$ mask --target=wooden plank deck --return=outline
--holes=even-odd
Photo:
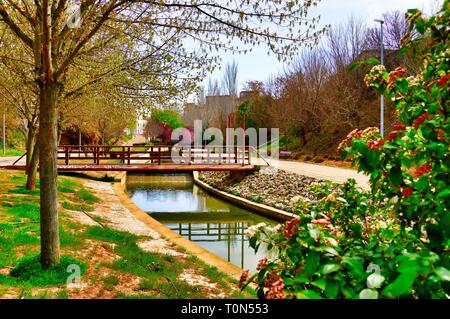
[[[57,165],[58,171],[65,172],[88,171],[111,171],[144,172],[181,172],[204,171],[249,171],[254,169],[254,165],[226,164],[147,164],[132,164],[128,165],[124,164],[102,164],[98,165],[94,164],[71,164],[67,165]],[[0,166],[0,168],[12,170],[26,170],[26,166],[22,165],[8,165],[6,166]]]

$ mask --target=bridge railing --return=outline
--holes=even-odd
[[[193,164],[218,165],[222,164],[235,165],[251,165],[251,148],[248,146],[203,146],[199,147],[189,146],[170,146],[165,145],[145,146],[116,146],[94,145],[60,145],[58,148],[58,162],[65,165],[76,164],[91,164],[95,165],[106,164],[123,164],[127,165],[152,164],[184,164],[188,165]]]

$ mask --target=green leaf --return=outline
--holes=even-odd
[[[316,225],[312,224],[308,224],[307,226],[309,231],[309,235],[315,240],[317,241],[318,240],[320,235],[320,231],[318,227]]]
[[[401,167],[394,166],[396,167],[392,167],[389,174],[391,182],[396,186],[400,186],[400,185],[403,180],[402,172],[400,168]]]
[[[350,228],[356,238],[361,239],[362,237],[362,228],[361,224],[357,223],[354,223],[350,225]]]
[[[352,274],[360,279],[366,277],[363,265],[364,260],[360,257],[344,257],[342,263],[344,265],[348,265]]]
[[[311,283],[314,286],[322,290],[323,291],[325,291],[326,287],[326,285],[327,283],[325,278],[321,278]]]
[[[447,269],[443,267],[436,267],[435,272],[439,277],[442,281],[450,281],[450,271]]]
[[[373,57],[366,59],[364,62],[369,65],[380,65],[381,63],[382,62],[378,59]]]
[[[305,262],[306,263],[305,270],[306,273],[309,277],[313,275],[316,271],[319,265],[320,257],[320,256],[318,253],[318,252],[311,250],[308,254],[308,255]]]
[[[408,272],[405,272],[396,278],[394,282],[393,282],[389,285],[383,290],[383,295],[384,295],[388,297],[398,297],[411,293],[412,287],[413,284],[418,275],[417,271],[412,271]]]
[[[351,288],[347,287],[341,287],[341,293],[346,297],[344,298],[351,299],[356,299],[358,296]]]
[[[359,299],[378,299],[379,295],[378,291],[374,289],[365,289],[361,291],[359,295]]]
[[[303,290],[296,293],[296,297],[300,299],[323,299],[321,295],[313,291],[309,290]]]
[[[325,246],[327,247],[322,247],[321,250],[330,254],[334,256],[339,256],[339,252],[338,254],[337,250],[332,247]],[[332,238],[328,239],[331,240],[335,240]]]
[[[310,279],[304,274],[300,273],[295,276],[293,281],[296,283],[300,284],[305,283],[310,281]]]
[[[446,197],[450,196],[450,189],[446,189],[438,193],[438,197]]]
[[[337,297],[339,290],[339,286],[337,282],[333,280],[329,280],[327,281],[326,282],[326,287],[325,291],[328,297],[333,299]]]
[[[404,79],[401,79],[396,81],[397,85],[404,94],[405,92],[405,94],[409,92],[408,80],[407,82],[407,80],[403,78]]]
[[[417,190],[421,191],[425,191],[428,188],[429,182],[428,178],[425,176],[423,176],[417,181],[415,185]]]
[[[325,265],[324,265],[322,270],[321,273],[325,275],[328,274],[338,271],[340,268],[338,264],[327,264]]]

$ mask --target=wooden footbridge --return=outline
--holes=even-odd
[[[159,171],[178,172],[201,171],[243,171],[255,169],[251,162],[251,147],[247,146],[203,146],[199,147],[183,146],[112,146],[98,145],[90,146],[68,145],[60,145],[58,149],[58,171]],[[26,155],[24,155],[11,165],[1,166],[0,168],[19,170],[26,170],[26,165],[16,164]]]

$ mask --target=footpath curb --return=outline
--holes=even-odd
[[[204,182],[199,179],[199,171],[193,172],[194,182],[199,186],[205,190],[225,200],[243,208],[247,209],[266,217],[270,217],[275,219],[279,221],[287,221],[293,219],[298,215],[291,213],[278,209],[262,204],[256,203],[238,196],[233,195],[223,191],[217,189]]]

